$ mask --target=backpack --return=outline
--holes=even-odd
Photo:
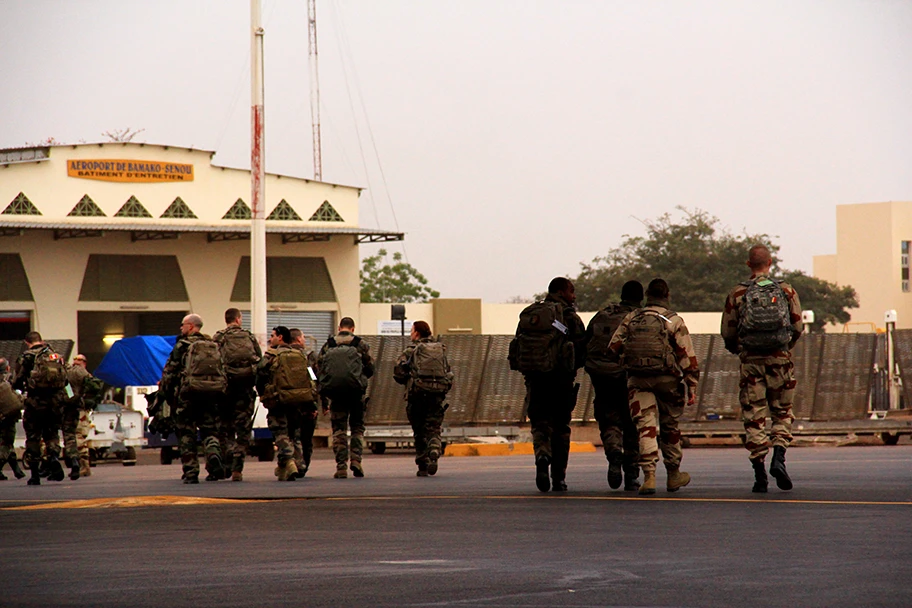
[[[271,380],[266,389],[266,394],[274,397],[277,402],[284,406],[294,406],[314,402],[313,382],[310,376],[310,372],[306,355],[300,350],[289,348],[276,350],[274,359],[271,364]]]
[[[13,390],[11,384],[6,381],[0,381],[0,421],[10,416],[15,416],[18,412],[22,410],[24,406],[24,402],[21,396]]]
[[[780,281],[765,278],[742,283],[747,288],[740,306],[738,330],[739,341],[743,351],[750,353],[771,353],[788,348],[792,335],[789,304],[786,295],[780,285]]]
[[[84,408],[94,410],[97,405],[102,399],[104,390],[104,382],[96,377],[89,375],[83,380],[82,396]]]
[[[625,373],[616,354],[608,352],[608,347],[614,334],[625,317],[634,309],[628,306],[614,304],[598,312],[590,322],[591,337],[587,345],[587,355],[585,365],[587,373],[591,374],[616,376]]]
[[[363,375],[363,367],[361,354],[357,347],[362,340],[357,336],[348,344],[337,344],[334,338],[330,338],[327,343],[328,347],[323,356],[320,368],[320,383],[322,392],[342,392],[365,391],[367,382]]]
[[[452,388],[453,375],[447,360],[445,345],[439,342],[419,342],[415,347],[409,361],[409,366],[411,378],[410,392],[445,394]]]
[[[256,365],[259,359],[250,335],[246,330],[231,328],[218,336],[219,348],[222,361],[228,381],[233,385],[240,385],[253,386],[256,375]]]
[[[206,338],[200,338],[191,342],[184,356],[183,363],[183,374],[180,392],[181,397],[193,397],[223,394],[227,388],[227,381],[220,353],[219,345],[213,340]]]
[[[511,369],[523,373],[543,373],[561,370],[572,371],[574,364],[574,355],[573,344],[567,338],[568,327],[563,323],[563,307],[559,302],[540,301],[529,305],[521,312],[516,336],[510,343],[508,357]]]
[[[33,366],[27,382],[27,389],[39,389],[59,390],[64,388],[68,382],[67,368],[62,357],[47,346],[46,346],[35,355]]]
[[[635,376],[645,376],[675,374],[678,368],[676,359],[672,347],[668,327],[670,320],[676,313],[669,311],[663,315],[654,310],[640,309],[632,317],[627,326],[627,333],[621,363],[628,373]]]

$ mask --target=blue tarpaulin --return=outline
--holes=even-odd
[[[176,336],[139,336],[121,339],[114,343],[98,367],[94,370],[94,375],[110,385],[120,388],[127,386],[144,386],[157,384],[161,377],[163,368],[176,341]]]

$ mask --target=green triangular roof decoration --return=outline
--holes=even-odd
[[[251,219],[251,209],[240,197],[221,219],[240,220],[247,220]]]
[[[344,222],[344,220],[341,216],[328,201],[324,201],[322,205],[317,210],[310,218],[309,221],[323,221]]]
[[[106,215],[94,201],[86,194],[80,200],[68,214],[68,216],[87,217],[105,217]]]
[[[41,213],[27,197],[21,191],[10,203],[1,214],[8,215],[42,215]]]
[[[162,218],[181,219],[198,219],[195,214],[180,197],[177,197],[167,209],[163,213],[160,217]]]
[[[135,196],[131,196],[115,215],[115,217],[142,218],[152,218],[153,216],[149,212],[138,200]]]
[[[297,221],[301,221],[302,219],[284,198],[280,202],[267,218],[267,220],[278,220]]]

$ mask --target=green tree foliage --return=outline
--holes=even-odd
[[[800,294],[803,309],[814,309],[817,320],[813,328],[820,331],[825,323],[847,322],[851,316],[846,309],[858,307],[857,295],[852,287],[840,287],[806,275],[799,271],[782,271],[777,256],[779,248],[767,234],[750,234],[734,235],[718,227],[719,219],[701,210],[692,211],[679,207],[684,217],[678,221],[668,213],[653,221],[645,222],[646,236],[626,236],[621,245],[589,263],[581,263],[581,272],[574,280],[580,310],[596,310],[618,300],[622,285],[629,280],[639,280],[645,287],[652,278],[661,277],[668,281],[672,294],[672,305],[676,310],[692,312],[712,312],[721,310],[728,293],[733,286],[749,276],[746,262],[748,249],[755,244],[766,244],[773,255],[772,275],[789,280]]]
[[[429,287],[427,278],[407,262],[403,262],[403,255],[397,252],[392,255],[392,264],[387,262],[386,257],[388,252],[381,248],[376,255],[363,259],[360,275],[361,289],[361,301],[367,303],[393,302],[398,303],[427,302],[429,298],[436,298],[440,296],[439,292]]]

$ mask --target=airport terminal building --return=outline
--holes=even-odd
[[[139,143],[102,143],[0,150],[0,340],[19,339],[32,328],[47,338],[74,339],[78,350],[88,355],[91,367],[98,364],[110,343],[122,336],[178,333],[181,317],[191,311],[202,316],[209,334],[223,326],[223,311],[231,305],[248,311],[250,299],[250,172],[211,164],[214,152]],[[267,173],[265,188],[268,323],[300,327],[320,340],[331,332],[342,315],[357,317],[360,303],[359,243],[402,240],[403,233],[358,227],[359,188]]]

